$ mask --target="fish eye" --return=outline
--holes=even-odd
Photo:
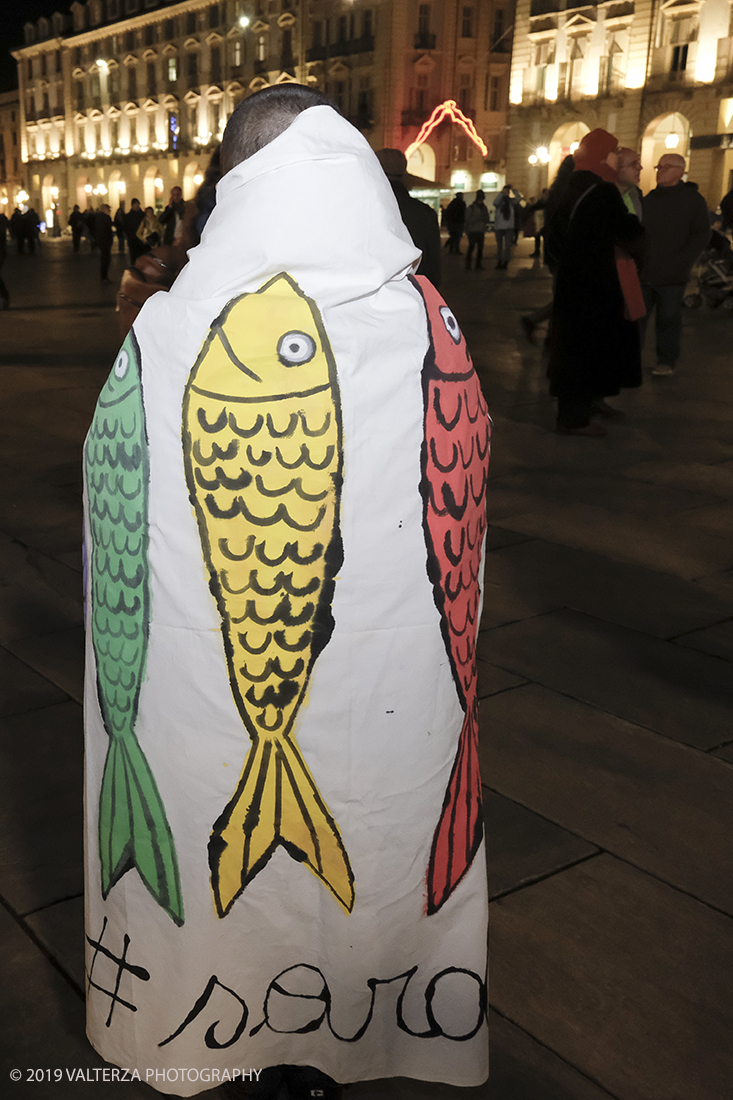
[[[290,331],[280,338],[277,348],[278,357],[281,363],[288,367],[307,363],[314,357],[316,350],[316,344],[311,336],[301,331]]]
[[[129,355],[123,348],[120,352],[115,362],[113,370],[117,379],[123,379],[127,374],[129,367]]]
[[[454,343],[459,344],[461,340],[461,332],[457,321],[452,311],[446,306],[442,306],[439,311],[447,331]]]

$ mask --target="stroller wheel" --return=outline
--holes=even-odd
[[[683,302],[684,306],[691,309],[699,308],[702,303],[702,297],[698,294],[690,294],[684,297]]]
[[[733,311],[733,297],[728,297],[723,300],[722,305],[723,309],[727,311]]]

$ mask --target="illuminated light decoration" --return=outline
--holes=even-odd
[[[436,107],[427,121],[423,124],[416,138],[405,150],[405,155],[408,160],[414,151],[425,142],[430,133],[447,117],[462,127],[467,135],[479,149],[485,157],[488,153],[488,148],[479,136],[472,121],[466,117],[458,107],[456,101],[451,99]]]
[[[579,141],[575,141],[570,144],[569,151],[570,155],[572,155],[576,152],[579,147]]]
[[[680,139],[679,135],[675,133],[671,133],[666,136],[665,140],[665,144],[666,148],[671,149],[675,149],[679,146]]]
[[[92,188],[91,184],[86,184],[84,188],[85,193],[87,194],[91,194],[92,192]]]
[[[245,14],[239,18],[239,24],[242,28],[246,28],[250,23],[250,19]]]
[[[200,186],[203,182],[204,176],[200,173],[196,173],[193,178],[194,185]]]
[[[535,165],[538,163],[538,159],[539,159],[536,154],[532,154],[528,157],[528,161],[531,165]]]
[[[451,188],[457,190],[466,190],[470,182],[468,173],[462,170],[454,170],[451,175]]]

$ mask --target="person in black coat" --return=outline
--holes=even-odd
[[[448,230],[449,236],[447,246],[449,253],[460,254],[460,242],[463,234],[466,215],[466,205],[463,195],[459,192],[448,205],[444,213],[444,222]]]
[[[109,281],[108,274],[114,237],[114,229],[109,205],[103,204],[94,216],[94,229],[95,237],[100,254],[100,275],[102,281]]]
[[[437,289],[440,285],[441,277],[441,252],[440,231],[437,216],[431,207],[410,195],[403,181],[407,170],[407,162],[404,154],[399,149],[381,149],[376,154],[389,181],[396,199],[402,219],[415,246],[421,250],[422,258],[416,274],[426,276]]]
[[[7,232],[10,222],[4,213],[0,213],[0,270],[6,258],[7,246]],[[0,276],[0,300],[2,304],[0,308],[8,309],[10,305],[10,295],[4,282]]]
[[[71,214],[68,219],[68,223],[71,228],[72,232],[73,251],[78,252],[80,248],[80,241],[85,225],[85,218],[78,205],[75,205]]]
[[[131,202],[131,208],[124,218],[124,227],[128,242],[130,262],[133,265],[142,254],[148,250],[144,242],[137,237],[137,232],[139,227],[145,216],[143,211],[137,198],[133,198]]]
[[[585,136],[575,154],[575,170],[553,216],[548,233],[552,253],[557,259],[557,274],[553,310],[549,365],[550,393],[558,399],[557,429],[560,433],[588,436],[603,436],[608,433],[591,417],[619,415],[603,400],[624,388],[640,386],[642,380],[639,325],[625,318],[625,303],[616,262],[616,246],[631,246],[643,233],[639,220],[627,210],[616,184],[618,152],[618,140],[604,130],[596,129]]]

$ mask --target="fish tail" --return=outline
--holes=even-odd
[[[456,755],[445,796],[440,818],[434,834],[427,876],[427,911],[429,915],[437,912],[459,884],[471,865],[482,840],[483,824],[481,781],[478,760],[478,706],[476,700],[467,707]]]
[[[98,829],[102,893],[105,900],[119,879],[132,867],[136,867],[146,887],[155,900],[180,927],[184,922],[183,901],[175,845],[162,800],[148,762],[136,738],[132,736],[124,739],[116,737],[111,740],[104,768],[100,796]]]
[[[354,901],[353,873],[336,824],[320,796],[299,751],[290,740],[261,740],[251,747],[236,793],[214,826],[209,845],[209,857],[215,901],[219,915],[225,916],[238,896],[265,865],[277,847],[281,844],[292,858],[305,864],[331,891],[347,912],[351,911]]]

